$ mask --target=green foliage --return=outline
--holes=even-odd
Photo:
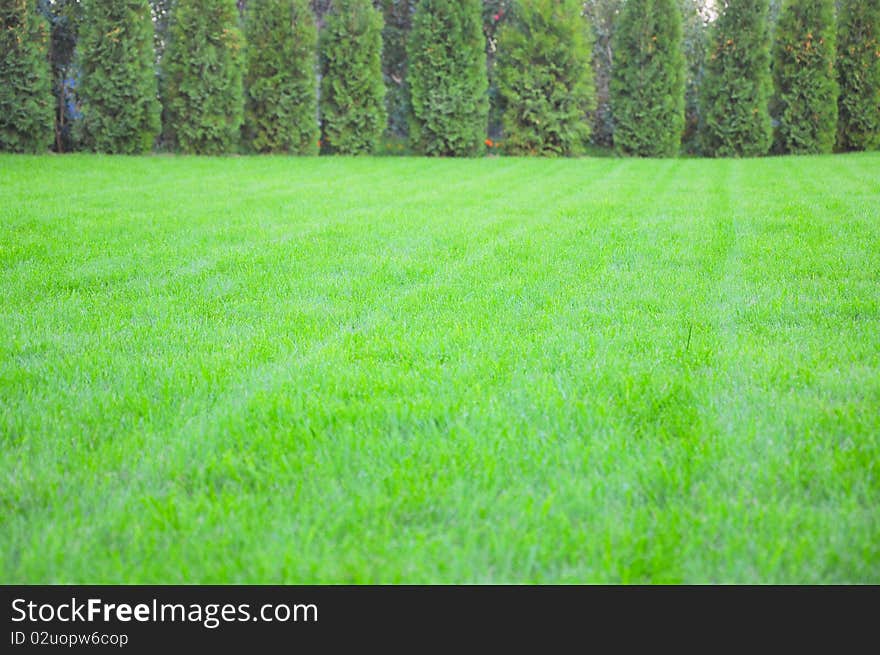
[[[712,28],[701,98],[703,154],[714,156],[751,157],[765,155],[770,148],[772,137],[772,125],[769,110],[769,102],[772,91],[768,18],[768,0],[727,0]]]
[[[590,134],[589,112],[595,110],[595,89],[591,64],[592,52],[592,36],[588,22],[582,15],[582,3],[578,0],[522,0],[516,4],[512,18],[499,30],[496,70],[499,91],[502,101],[505,152],[515,155],[569,155],[582,153],[588,143]]]
[[[382,73],[382,36],[383,20],[381,12],[373,8],[371,0],[335,0],[330,10],[325,16],[325,25],[320,38],[322,146],[326,152],[341,154],[368,154],[374,151],[386,127],[385,88]]]
[[[50,36],[47,24],[37,12],[35,4],[29,0],[0,0],[0,151],[39,153],[47,150],[53,139],[53,104],[49,63],[47,59],[47,52]]]
[[[833,0],[789,0],[783,6],[775,33],[774,68],[775,95],[773,109],[778,121],[776,136],[776,149],[781,153],[819,154],[832,152],[837,137],[838,87],[834,66],[836,54],[836,31]]]
[[[239,17],[235,0],[178,0],[174,6],[169,29],[169,40],[163,57],[164,79],[164,125],[167,141],[171,147],[186,153],[215,155],[234,152],[238,146],[243,116],[242,71],[243,67],[242,36],[237,26]]]
[[[837,65],[840,89],[839,104],[838,147],[844,150],[869,150],[880,149],[880,0],[842,0],[838,32],[838,58]]]
[[[317,34],[314,16],[307,0],[250,0],[246,16],[246,21],[245,128],[246,142],[251,150],[262,153],[285,152],[304,155],[314,155],[318,153],[317,84],[316,78]]]
[[[614,57],[610,88],[612,113],[614,120],[614,145],[619,154],[658,157],[675,156],[679,151],[685,123],[685,60],[683,52],[682,18],[677,0],[627,0],[617,23],[613,41]]]
[[[79,92],[82,103],[82,119],[78,126],[83,146],[92,151],[120,154],[136,154],[150,151],[160,128],[160,108],[157,97],[157,81],[155,73],[153,41],[154,35],[150,7],[147,0],[85,0],[84,5],[84,21],[79,35],[78,60],[81,77]]]
[[[488,124],[488,84],[484,35],[481,24],[481,6],[479,0],[422,0],[415,13],[408,47],[409,59],[408,75],[412,107],[410,131],[411,141],[418,152],[432,156],[473,156],[483,151]]]

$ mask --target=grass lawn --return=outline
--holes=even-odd
[[[880,583],[880,154],[727,161],[204,158],[0,157],[0,583]]]

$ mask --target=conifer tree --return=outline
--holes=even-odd
[[[582,153],[588,142],[591,130],[588,114],[595,109],[596,102],[592,63],[592,35],[588,21],[583,17],[581,0],[521,0],[515,6],[513,14],[499,31],[497,45],[496,74],[503,112],[503,125],[505,152],[516,155],[569,155]]]
[[[374,151],[387,124],[387,110],[385,106],[385,88],[382,73],[382,38],[383,20],[381,12],[375,9],[369,0],[334,0],[332,7],[325,17],[325,25],[320,37],[321,92],[320,106],[323,149],[327,152],[342,154],[368,154]]]
[[[677,0],[626,0],[617,24],[613,44],[614,58],[610,86],[615,148],[620,154],[642,156],[665,157],[678,155],[685,124],[685,91],[686,73],[683,46],[682,18]]]
[[[317,33],[314,15],[307,0],[249,0],[246,14],[245,135],[248,147],[255,152],[313,155],[318,153],[317,66]]]
[[[154,60],[154,35],[149,0],[84,0],[84,18],[78,44],[78,57],[81,79],[78,91],[82,102],[82,119],[79,124],[82,145],[87,149],[99,152],[122,154],[136,154],[150,151],[160,128],[160,108],[157,97],[157,82]]]
[[[832,153],[837,138],[838,87],[834,65],[836,56],[836,29],[834,11],[834,0],[788,0],[782,8],[776,31],[773,68],[775,88],[774,107],[778,122],[776,146],[781,153],[806,154]]]
[[[766,155],[772,142],[772,126],[769,110],[769,102],[772,88],[768,18],[768,0],[724,0],[719,4],[720,14],[713,24],[701,96],[701,137],[704,153],[711,156],[729,156],[750,157]]]
[[[481,23],[481,4],[479,0],[421,0],[414,15],[408,50],[408,75],[412,112],[410,128],[410,139],[416,150],[422,154],[434,156],[473,156],[483,151],[488,127],[488,81],[486,65],[485,39]]]
[[[53,139],[54,115],[49,62],[47,56],[49,33],[46,21],[38,14],[35,3],[30,0],[0,0],[0,150],[27,153],[40,153],[47,150]]]
[[[177,0],[173,6],[167,44],[163,59],[163,91],[165,137],[171,147],[186,153],[214,155],[235,152],[238,147],[243,116],[243,40],[238,27],[239,15],[235,0]]]
[[[839,114],[837,143],[839,148],[846,151],[880,149],[880,0],[842,0],[838,32],[838,54],[837,67],[840,91],[838,106]]]

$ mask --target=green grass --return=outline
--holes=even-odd
[[[723,161],[203,158],[1,157],[0,175],[0,583],[783,583],[880,582],[880,157],[875,155]]]

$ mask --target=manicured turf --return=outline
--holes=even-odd
[[[880,582],[880,154],[748,161],[511,160],[0,157],[0,583],[131,583],[764,582],[771,583]]]

